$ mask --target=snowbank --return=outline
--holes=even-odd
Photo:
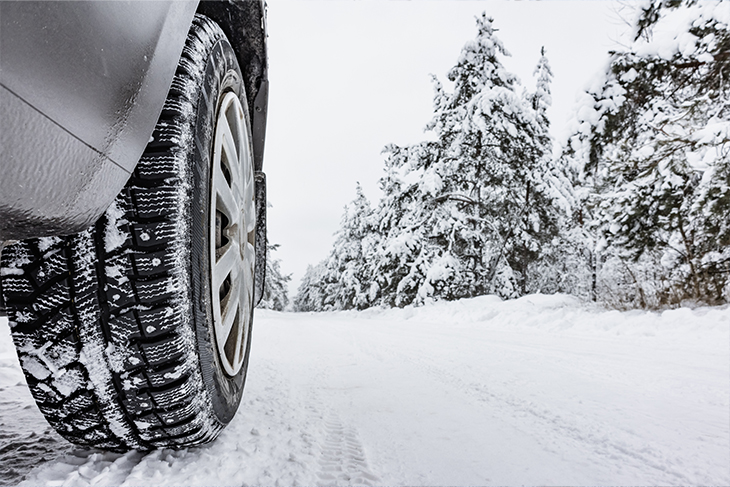
[[[654,336],[658,334],[665,338],[674,337],[684,340],[690,338],[711,342],[727,336],[730,331],[730,306],[712,307],[682,308],[658,312],[637,310],[627,311],[608,310],[592,303],[585,303],[577,298],[567,295],[543,295],[537,294],[523,297],[519,299],[503,301],[498,296],[485,296],[451,302],[432,302],[420,307],[407,306],[401,309],[370,309],[360,312],[352,311],[323,313],[319,316],[339,316],[362,320],[380,320],[445,325],[462,327],[468,324],[480,324],[493,328],[518,329],[554,333],[579,333],[586,334],[597,333],[621,336]],[[721,340],[718,345],[727,346]]]

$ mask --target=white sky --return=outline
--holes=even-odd
[[[308,264],[314,265],[328,255],[345,205],[355,197],[355,186],[358,180],[374,206],[379,198],[378,179],[382,176],[383,159],[380,152],[387,143],[406,145],[429,138],[422,130],[431,118],[433,90],[429,74],[433,73],[444,83],[447,71],[454,65],[465,42],[476,37],[475,16],[484,11],[494,18],[497,34],[513,57],[502,59],[506,68],[517,75],[529,90],[534,89],[533,71],[543,44],[553,71],[553,106],[550,112],[555,137],[561,138],[566,131],[577,94],[606,62],[607,54],[627,29],[618,3],[605,1],[520,1],[268,0],[270,96],[265,160],[270,206],[268,213],[269,242],[282,245],[272,257],[282,259],[282,272],[293,274],[290,298],[294,295]]]

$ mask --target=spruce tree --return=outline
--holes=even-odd
[[[272,244],[267,246],[266,276],[263,296],[261,301],[258,305],[259,308],[283,311],[289,305],[288,284],[291,280],[291,274],[286,275],[282,273],[280,267],[281,263],[280,259],[273,258],[273,253],[279,248],[279,244]]]
[[[385,174],[379,184],[384,195],[373,212],[360,193],[347,209],[332,252],[320,265],[309,269],[294,303],[297,310],[349,309],[376,305],[401,306],[433,299],[456,299],[491,293],[510,298],[556,286],[539,280],[546,251],[556,235],[559,212],[555,199],[560,196],[550,164],[552,146],[547,115],[552,74],[543,49],[536,71],[537,87],[534,93],[524,93],[517,78],[503,67],[501,57],[509,55],[495,33],[492,20],[484,14],[477,18],[477,36],[465,45],[454,67],[447,73],[454,89],[448,93],[435,77],[434,116],[427,127],[436,139],[407,146],[388,145],[385,149]]]
[[[335,309],[364,309],[370,305],[370,300],[372,280],[369,270],[370,260],[374,252],[378,240],[374,231],[370,204],[358,183],[356,189],[356,198],[346,206],[333,248],[325,264],[327,270],[326,279],[326,293]]]
[[[370,205],[358,182],[355,199],[345,207],[344,211],[334,244],[327,258],[315,267],[309,267],[301,284],[295,299],[295,308],[300,311],[315,311],[363,309],[373,304],[377,291],[371,273],[372,261],[378,241],[377,233],[374,228],[373,215]]]
[[[536,90],[529,97],[532,107],[535,112],[540,129],[540,136],[542,144],[547,148],[551,149],[552,145],[549,135],[550,122],[546,112],[552,104],[551,90],[550,86],[552,82],[553,74],[543,45],[541,49],[541,54],[533,74],[537,78],[536,83]]]
[[[527,292],[528,267],[539,258],[541,248],[556,232],[554,207],[545,179],[550,150],[550,141],[544,109],[549,100],[549,67],[545,58],[541,66],[540,86],[535,96],[524,98],[517,94],[519,81],[503,67],[499,57],[509,55],[496,35],[491,19],[484,14],[477,18],[477,37],[465,45],[457,62],[447,75],[455,88],[447,94],[439,82],[435,81],[434,116],[427,129],[434,131],[437,140],[406,147],[389,146],[386,151],[387,179],[382,183],[386,195],[377,212],[386,233],[382,249],[383,257],[375,273],[383,303],[402,305],[431,298],[454,299],[495,292],[504,297],[515,297]]]
[[[610,65],[599,88],[591,92],[592,104],[584,109],[582,130],[573,138],[573,153],[584,165],[579,171],[583,187],[590,188],[590,194],[584,198],[586,212],[603,252],[604,276],[609,282],[604,288],[607,293],[617,287],[610,282],[629,284],[633,292],[616,296],[616,300],[639,306],[675,305],[686,299],[718,304],[728,300],[728,274],[730,270],[730,236],[727,216],[730,212],[730,187],[728,154],[730,147],[730,39],[727,22],[727,5],[721,2],[655,1],[642,8],[637,19],[634,43],[625,50],[611,53]]]
[[[328,309],[332,309],[332,303],[328,302],[325,287],[325,276],[327,272],[324,261],[315,266],[309,265],[299,285],[293,304],[294,310],[299,312],[320,311],[324,311]]]
[[[427,241],[427,222],[433,209],[428,198],[423,197],[424,192],[431,194],[440,183],[437,174],[431,169],[426,180],[430,181],[431,187],[423,181],[423,169],[411,165],[413,161],[423,161],[433,157],[430,151],[436,149],[435,144],[429,143],[421,143],[409,147],[387,146],[384,152],[386,157],[385,166],[386,175],[380,181],[383,194],[375,214],[378,232],[382,237],[371,270],[375,285],[373,294],[377,303],[389,306],[402,306],[412,303],[416,298],[426,275],[431,249]]]
[[[572,226],[571,213],[575,197],[570,179],[561,169],[561,164],[553,159],[553,141],[550,135],[550,123],[547,113],[552,104],[551,85],[553,73],[543,46],[533,75],[536,79],[536,90],[525,94],[536,115],[538,128],[534,140],[541,146],[542,158],[535,173],[535,178],[541,186],[542,192],[553,203],[542,208],[548,213],[545,218],[554,225],[548,238],[543,239],[539,258],[532,260],[528,268],[526,290],[529,292],[554,293],[558,292],[571,293],[577,292],[578,284],[572,277],[576,259],[575,234],[570,230]]]

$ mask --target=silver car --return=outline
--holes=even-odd
[[[253,310],[262,293],[265,264],[265,178],[262,171],[268,94],[265,12],[263,0],[234,1],[78,2],[0,2],[0,307],[6,311],[21,365],[39,409],[60,434],[75,444],[116,451],[189,446],[211,441],[232,418],[241,400],[249,355]]]

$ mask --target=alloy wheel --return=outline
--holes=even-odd
[[[223,97],[217,117],[213,153],[210,206],[210,259],[214,331],[219,359],[225,372],[231,376],[236,375],[243,365],[250,331],[251,310],[253,301],[255,253],[254,249],[255,221],[254,186],[251,147],[246,124],[246,118],[239,97],[228,91]]]

